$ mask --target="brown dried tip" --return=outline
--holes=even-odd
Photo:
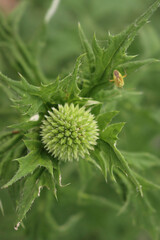
[[[9,14],[17,5],[19,1],[20,0],[0,0],[0,10],[1,10],[6,13]]]

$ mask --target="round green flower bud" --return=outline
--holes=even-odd
[[[49,115],[46,115],[41,127],[42,131],[41,130],[42,140],[47,151],[60,160],[67,161],[79,160],[80,157],[84,158],[86,154],[89,154],[89,150],[94,150],[93,146],[96,145],[96,141],[98,138],[98,130],[96,121],[94,120],[94,116],[87,110],[83,107],[79,108],[78,104],[75,107],[72,103],[71,105],[66,104],[63,106],[58,104],[58,109],[52,107],[52,111],[48,111]]]

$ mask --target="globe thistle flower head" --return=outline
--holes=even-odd
[[[72,103],[71,105],[66,104],[63,106],[58,104],[58,109],[52,107],[51,111],[48,111],[49,115],[46,115],[41,127],[42,131],[41,130],[42,139],[44,146],[47,150],[50,153],[59,160],[68,161],[79,160],[80,157],[84,158],[86,154],[89,154],[89,150],[94,150],[93,146],[96,145],[96,141],[98,138],[98,129],[96,121],[94,120],[94,116],[87,110],[83,107],[80,108],[77,104],[75,107]]]

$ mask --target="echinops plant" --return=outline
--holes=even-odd
[[[58,104],[58,111],[56,108],[52,108],[52,111],[49,111],[49,116],[45,116],[46,120],[43,120],[42,129],[42,140],[44,144],[46,149],[56,158],[58,158],[58,160],[67,161],[79,160],[80,157],[85,158],[86,154],[89,155],[89,150],[94,150],[93,146],[96,145],[96,141],[98,137],[98,128],[95,120],[93,115],[89,111],[85,111],[85,108],[79,108],[78,104],[77,106],[65,104],[64,106]]]
[[[118,107],[119,99],[123,99],[140,96],[138,92],[125,89],[125,79],[133,72],[146,64],[159,63],[157,59],[153,58],[141,60],[135,60],[136,56],[128,55],[127,51],[138,31],[150,18],[160,5],[160,0],[155,1],[142,16],[120,33],[115,35],[107,34],[107,45],[97,40],[95,33],[91,44],[89,43],[80,24],[78,24],[79,34],[83,49],[83,54],[78,57],[72,72],[60,75],[54,79],[49,79],[43,72],[38,63],[38,55],[34,50],[37,46],[40,50],[49,22],[58,6],[59,1],[54,0],[46,14],[38,35],[33,41],[33,45],[28,46],[21,38],[18,29],[21,14],[27,7],[26,1],[22,1],[12,14],[7,17],[2,14],[0,16],[0,44],[10,51],[10,58],[6,51],[4,54],[12,66],[16,80],[11,78],[0,72],[0,79],[1,85],[17,111],[17,121],[0,133],[0,182],[2,190],[8,188],[16,210],[16,219],[13,223],[16,231],[21,227],[26,227],[26,234],[32,239],[65,239],[72,239],[70,232],[74,229],[82,229],[79,234],[74,235],[74,239],[90,239],[95,228],[97,239],[106,240],[106,228],[121,215],[124,221],[128,219],[149,232],[153,239],[159,239],[160,219],[154,212],[154,204],[158,199],[160,187],[156,181],[151,181],[147,174],[142,174],[148,170],[148,165],[142,161],[149,161],[149,166],[160,166],[159,161],[155,156],[142,153],[132,153],[119,150],[117,146],[118,136],[126,122],[112,122],[114,117],[119,114]],[[58,225],[54,217],[54,210],[60,216],[65,215],[63,208],[71,209],[72,215],[64,225]],[[29,210],[37,197],[38,208],[33,209],[33,219],[29,228],[29,222],[25,217],[30,215]],[[109,223],[103,207],[108,207],[108,212],[115,209],[117,215],[110,214],[110,219]],[[63,185],[61,179],[72,183]],[[50,190],[41,192],[45,188]]]

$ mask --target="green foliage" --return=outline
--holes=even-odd
[[[99,88],[105,88],[106,85],[109,85],[109,81],[105,81],[111,79],[112,79],[112,74],[115,69],[122,71],[129,70],[133,71],[137,69],[145,64],[154,62],[158,61],[155,59],[151,59],[139,61],[130,61],[136,56],[129,56],[126,52],[128,48],[133,41],[136,35],[138,30],[145,24],[156,9],[159,5],[159,1],[156,1],[147,11],[132,24],[125,30],[121,33],[113,36],[109,33],[108,40],[108,48],[101,48],[98,43],[96,38],[94,35],[93,41],[92,48],[90,47],[82,30],[79,26],[80,31],[80,35],[82,43],[82,45],[87,53],[87,55],[89,66],[89,82],[90,86],[88,88],[89,94],[94,96]],[[124,68],[127,67],[127,69]]]
[[[17,225],[14,227],[18,229],[19,226],[21,222],[32,205],[35,199],[40,196],[40,193],[43,187],[46,187],[52,192],[56,195],[56,191],[55,184],[53,178],[53,173],[52,175],[43,168],[44,169],[39,169],[36,171],[30,176],[29,176],[25,182],[22,194],[18,204],[17,214],[18,216],[17,221]]]
[[[121,110],[120,102],[129,103],[131,99],[135,99],[139,93],[133,90],[121,89],[117,87],[110,81],[113,77],[113,72],[116,68],[120,73],[128,75],[146,64],[159,63],[158,59],[152,58],[141,60],[133,60],[135,56],[128,55],[127,51],[141,27],[145,24],[160,5],[160,1],[156,0],[149,9],[132,24],[119,34],[114,35],[108,34],[107,39],[107,46],[99,41],[94,34],[92,44],[90,44],[79,23],[79,33],[84,53],[78,57],[72,72],[59,75],[51,80],[44,75],[38,63],[37,56],[33,50],[34,43],[40,48],[39,42],[43,42],[47,27],[47,23],[43,20],[39,36],[32,41],[31,47],[26,44],[19,35],[18,28],[22,12],[27,8],[27,3],[23,3],[7,18],[1,14],[0,35],[0,45],[4,46],[7,51],[3,53],[14,70],[15,80],[0,72],[1,85],[11,100],[13,105],[19,112],[20,116],[17,122],[13,121],[9,131],[0,133],[0,183],[3,190],[9,187],[11,197],[16,196],[13,200],[16,204],[17,214],[15,224],[16,231],[22,225],[25,217],[36,198],[40,197],[38,207],[33,206],[33,214],[41,216],[43,225],[48,224],[47,229],[55,234],[65,232],[74,227],[76,223],[84,225],[81,219],[85,219],[89,222],[88,229],[103,225],[103,229],[97,239],[105,239],[106,219],[104,214],[103,207],[116,211],[120,217],[122,214],[124,219],[131,214],[131,218],[141,227],[147,230],[153,235],[153,239],[158,239],[159,224],[160,220],[154,212],[154,208],[157,208],[157,201],[160,188],[158,184],[158,172],[153,172],[153,176],[149,177],[149,171],[160,166],[158,157],[143,152],[139,153],[135,152],[120,151],[117,146],[118,136],[124,126],[124,122],[112,123],[113,119]],[[72,135],[78,134],[84,139],[72,148],[68,147],[67,150],[59,145],[54,148],[53,143],[59,144],[56,138],[60,132],[55,132],[50,127],[58,122],[68,129],[66,121],[67,117],[73,120],[70,125],[74,126],[80,121],[79,132]],[[59,212],[70,206],[72,214],[65,224],[58,224],[54,218],[54,211],[60,216]],[[37,230],[30,228],[30,235],[34,239],[45,239],[47,232],[43,227]],[[94,223],[94,216],[99,213],[104,216],[101,223]],[[75,140],[73,135],[66,140],[69,147]],[[62,176],[67,181],[72,181],[71,186],[62,184]],[[62,110],[58,116],[50,112],[50,117],[44,120],[48,113],[52,109],[57,115],[60,109]],[[72,160],[73,156],[79,161],[67,163],[59,160]],[[42,188],[47,188],[50,192],[41,192]],[[97,139],[97,130],[99,134],[96,146],[92,147]],[[8,51],[12,52],[11,57],[8,57]],[[46,150],[44,144],[48,147],[49,151]],[[42,211],[46,204],[46,211]],[[88,216],[83,217],[85,211]],[[58,198],[61,203],[56,203]],[[103,179],[97,170],[101,172]],[[78,112],[76,116],[74,109]],[[49,239],[53,238],[52,233]],[[61,222],[65,222],[62,217]],[[1,202],[0,208],[3,209]],[[157,116],[152,119],[157,119]]]

